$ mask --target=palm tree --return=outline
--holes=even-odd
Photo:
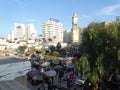
[[[53,37],[55,41],[56,37],[56,36]]]
[[[48,41],[51,42],[53,40],[50,38],[48,38]]]
[[[48,42],[49,40],[48,44],[49,43],[53,41],[51,38],[48,38]]]
[[[40,46],[41,39],[40,38],[36,38],[35,41],[36,43],[37,41]]]
[[[42,38],[42,43],[44,47],[46,43],[47,42],[45,38]]]

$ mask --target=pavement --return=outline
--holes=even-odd
[[[30,81],[27,81],[27,76],[20,76],[22,77],[17,77],[15,80],[23,85],[27,87],[31,90],[38,90],[39,87],[41,89],[39,90],[44,90],[43,87],[44,89],[46,85],[42,84],[42,83],[38,85],[31,85]],[[67,88],[67,82],[62,80],[62,82],[60,83],[58,82],[58,78],[54,78],[54,82],[53,80],[54,85],[60,87],[64,87],[64,89],[54,89],[57,90],[74,90],[75,87],[76,89],[77,90],[84,90],[78,86],[74,85],[73,85],[69,88]],[[42,76],[41,76],[38,78],[42,80]],[[46,88],[45,90],[47,90]]]
[[[30,89],[16,81],[17,80],[10,80],[6,81],[0,81],[0,90],[32,90]]]

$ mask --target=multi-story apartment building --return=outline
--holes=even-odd
[[[15,23],[14,26],[14,35],[15,39],[24,39],[25,37],[25,31],[26,33],[25,29],[25,25],[20,23]]]
[[[8,35],[8,40],[14,41],[14,39],[22,40],[26,40],[35,38],[37,36],[37,32],[34,25],[32,24],[25,24],[19,23],[15,23],[14,26],[14,30],[9,34]]]
[[[57,20],[52,18],[49,18],[48,20],[44,22],[42,26],[42,30],[43,38],[45,38],[48,42],[50,38],[51,40],[52,38],[52,42],[56,43],[59,42],[63,42],[63,24],[61,23]]]
[[[32,24],[25,24],[26,32],[26,38],[25,36],[26,40],[30,39],[38,37],[37,36],[37,32],[34,25]]]

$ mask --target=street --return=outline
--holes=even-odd
[[[0,90],[30,90],[29,88],[24,85],[19,83],[19,81],[13,79],[17,78],[15,77],[24,76],[30,69],[30,65],[29,61],[24,60],[14,57],[9,56],[5,56],[1,55],[0,58]]]
[[[18,62],[23,62],[25,60],[22,60],[14,56],[6,56],[0,55],[0,65],[3,64],[13,63]]]

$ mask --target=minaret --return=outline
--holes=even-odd
[[[72,43],[75,44],[79,44],[80,40],[79,39],[79,30],[78,21],[78,17],[76,13],[74,13],[72,19]]]

